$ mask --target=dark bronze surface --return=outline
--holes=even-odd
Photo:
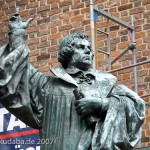
[[[55,75],[56,77],[47,76],[41,73],[30,64],[28,56],[29,54],[29,49],[25,40],[25,30],[33,18],[28,19],[26,22],[22,22],[18,9],[15,14],[9,19],[9,40],[8,44],[0,48],[0,102],[13,114],[28,125],[32,127],[40,130],[40,135],[41,139],[56,139],[51,143],[41,145],[41,150],[121,150],[130,150],[136,145],[140,138],[141,131],[140,129],[145,117],[145,103],[137,94],[129,89],[125,86],[116,84],[116,77],[108,73],[101,71],[96,71],[91,68],[93,59],[93,50],[86,34],[81,32],[72,34],[63,38],[60,48],[58,59],[63,67],[55,68],[51,70]]]

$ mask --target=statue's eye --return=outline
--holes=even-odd
[[[80,50],[81,49],[85,49],[85,45],[81,45],[83,44],[79,45]]]
[[[88,46],[88,48],[91,52],[91,46]]]
[[[73,43],[71,43],[71,45],[73,48],[75,44]]]

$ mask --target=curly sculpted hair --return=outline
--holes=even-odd
[[[72,57],[72,56],[74,52],[74,50],[73,46],[75,42],[75,39],[84,39],[88,40],[88,37],[86,33],[80,32],[76,32],[78,33],[71,34],[63,38],[63,39],[60,45],[60,49],[58,55],[58,60],[64,68],[67,68],[68,64],[68,63]]]

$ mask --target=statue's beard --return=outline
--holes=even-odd
[[[76,68],[83,69],[81,70],[86,70],[90,68],[91,68],[93,62],[93,58],[91,56],[87,55],[83,56],[82,58],[80,57],[76,58],[78,57],[72,57],[72,59],[70,63],[69,62],[69,66],[74,66]]]
[[[87,69],[91,68],[92,64],[92,60],[85,60],[87,59],[84,60],[80,62],[77,63],[79,64],[75,65],[79,68],[84,70]]]

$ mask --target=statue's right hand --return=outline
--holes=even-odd
[[[9,27],[10,31],[17,29],[26,29],[29,25],[29,24],[33,19],[34,18],[30,18],[25,22],[23,22],[19,14],[19,8],[16,8],[16,11],[13,15],[9,20]]]
[[[21,18],[19,14],[19,8],[17,8],[15,13],[13,15],[9,20],[9,29],[11,30],[18,29],[22,28],[19,26],[21,26],[21,22],[22,22]]]

